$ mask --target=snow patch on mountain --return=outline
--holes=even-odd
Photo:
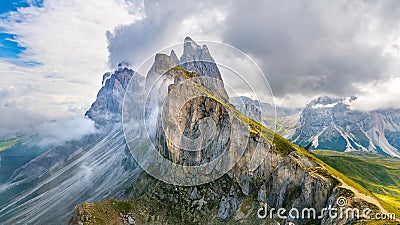
[[[322,108],[332,108],[338,104],[339,103],[335,103],[327,104],[326,105],[318,103],[319,104],[312,105],[311,107],[315,109]]]
[[[400,150],[394,146],[400,146],[400,140],[396,138],[392,138],[389,140],[386,133],[391,132],[400,132],[400,109],[391,109],[368,111],[353,110],[351,106],[356,97],[340,98],[333,98],[324,96],[311,101],[301,112],[297,125],[287,138],[303,147],[311,145],[313,149],[322,148],[341,151],[359,151],[372,152],[396,157],[400,157]]]

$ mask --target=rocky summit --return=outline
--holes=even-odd
[[[104,125],[108,124],[121,122],[121,116],[123,100],[125,92],[129,82],[132,82],[138,91],[138,96],[140,93],[139,88],[143,86],[144,78],[139,75],[133,76],[135,72],[131,69],[127,67],[126,68],[124,64],[120,64],[120,67],[112,74],[108,72],[103,75],[103,80],[102,82],[103,86],[100,90],[97,95],[96,101],[91,105],[90,109],[86,112],[85,116],[95,121],[99,125]]]
[[[202,166],[219,159],[219,155],[228,155],[227,159],[233,160],[235,164],[230,168],[226,165],[232,162],[222,160],[209,170],[210,175],[215,170],[229,169],[225,174],[212,181],[193,186],[181,186],[177,184],[168,184],[153,178],[143,171],[136,180],[126,190],[124,200],[108,200],[90,203],[85,202],[75,208],[69,224],[268,224],[272,223],[289,224],[333,224],[358,223],[357,218],[332,218],[324,208],[338,207],[338,197],[346,199],[345,209],[354,207],[361,208],[368,206],[378,212],[382,207],[368,198],[361,197],[356,189],[350,187],[345,177],[325,164],[307,151],[287,141],[279,135],[274,134],[259,123],[243,114],[231,104],[224,88],[220,73],[207,47],[197,45],[191,38],[185,38],[183,55],[179,59],[173,50],[170,55],[157,54],[153,65],[147,75],[145,86],[157,81],[154,99],[157,104],[152,106],[163,109],[158,111],[154,139],[156,148],[163,157],[176,164],[187,166]],[[320,216],[307,218],[292,216],[281,218],[274,215],[260,218],[260,212],[271,209],[304,209],[313,208],[317,212],[323,212]],[[255,112],[246,115],[257,115],[257,109],[247,104],[245,108],[251,108]],[[105,88],[104,93],[113,94],[113,88]],[[88,113],[89,117],[94,118],[94,113]],[[184,172],[173,175],[185,176]],[[186,96],[197,96],[188,100]],[[192,148],[199,151],[188,151]],[[239,128],[239,132],[231,133]]]

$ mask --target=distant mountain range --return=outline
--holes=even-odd
[[[311,102],[303,109],[299,118],[298,123],[292,134],[287,137],[293,142],[309,149],[328,149],[340,151],[360,151],[377,153],[396,157],[400,157],[400,109],[390,109],[369,111],[367,112],[356,110],[352,110],[350,106],[354,98],[339,98],[319,97]]]
[[[289,140],[307,149],[319,149],[334,150],[342,152],[349,151],[361,151],[396,157],[400,157],[400,109],[385,109],[369,111],[352,110],[351,105],[356,97],[342,98],[334,98],[323,96],[312,101],[301,109],[292,109],[281,107],[276,107],[276,116],[277,132]],[[245,97],[241,97],[243,101],[259,106],[261,110],[268,111],[272,110],[272,106],[264,103],[259,104],[255,101]],[[254,109],[249,106],[243,111],[252,111],[254,114]],[[271,118],[263,118],[263,122],[270,123]]]

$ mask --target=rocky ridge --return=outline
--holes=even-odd
[[[125,92],[129,82],[132,82],[137,90],[140,90],[140,87],[143,86],[144,78],[138,74],[134,76],[135,72],[124,64],[120,64],[118,69],[113,73],[108,72],[103,75],[102,87],[98,93],[95,101],[90,108],[84,115],[95,121],[97,125],[105,126],[109,124],[120,123],[122,117],[121,117],[123,101]],[[137,93],[138,97],[140,96],[140,93]]]

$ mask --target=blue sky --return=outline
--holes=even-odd
[[[18,44],[15,40],[15,35],[6,33],[0,33],[0,57],[3,58],[10,59],[14,59],[18,58],[18,54],[25,50],[26,49],[22,46],[18,45]]]
[[[15,11],[20,7],[27,7],[32,5],[41,7],[43,3],[43,0],[1,0],[0,5],[0,14],[7,12],[14,11]]]
[[[0,13],[3,13],[11,11],[16,11],[18,7],[25,7],[29,6],[29,3],[27,1],[23,0],[16,1],[14,0],[2,0],[0,3],[1,7],[0,8]]]
[[[15,40],[15,35],[6,33],[0,32],[0,58],[10,59],[14,59],[18,58],[18,54],[20,54],[25,48],[21,46],[19,46]],[[18,7],[25,7],[29,6],[29,2],[25,1],[1,0],[0,4],[0,14],[7,13],[12,11],[16,11]]]
[[[22,46],[17,43],[15,34],[5,33],[3,29],[0,26],[0,58],[1,58],[18,65],[31,65],[31,63],[21,62],[18,61],[19,57],[19,54],[23,52],[26,48]],[[18,10],[18,8],[25,7],[34,6],[41,7],[44,1],[40,0],[0,0],[0,17],[4,17],[4,15],[10,12],[14,12]]]

